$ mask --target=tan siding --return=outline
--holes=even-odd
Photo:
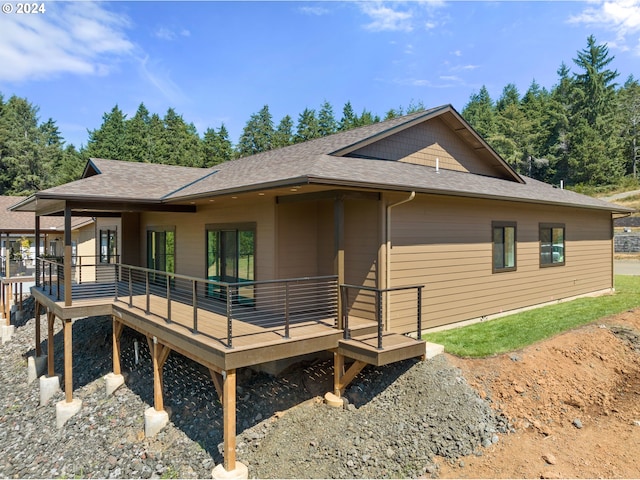
[[[414,201],[394,209],[392,219],[391,285],[425,284],[423,326],[430,327],[486,316],[528,306],[610,288],[612,276],[610,213],[568,208],[560,208],[484,200],[469,200],[450,197],[419,196]],[[491,221],[517,221],[517,270],[512,272],[492,273]],[[565,265],[543,268],[539,264],[538,223],[565,223],[566,244]],[[415,324],[415,317],[402,311],[398,301],[392,300],[391,314],[393,330],[412,331]]]
[[[317,212],[319,207],[317,202],[301,202],[297,203],[289,203],[278,205],[278,256],[279,260],[278,271],[279,278],[293,278],[317,275],[318,269],[318,229]]]
[[[433,167],[436,167],[436,158],[440,168],[474,173],[483,175],[496,176],[494,169],[479,159],[477,154],[465,143],[438,117],[425,123],[410,128],[353,152],[353,155],[369,156],[375,158],[400,161]]]
[[[373,201],[350,200],[345,202],[345,283],[370,287],[377,287],[377,260],[379,237],[378,203]],[[354,291],[349,303],[351,314],[364,318],[373,319],[375,314],[375,296],[370,292],[359,292],[356,296]]]
[[[262,200],[245,200],[239,199],[219,204],[215,203],[198,207],[197,213],[147,213],[141,214],[140,225],[140,234],[141,242],[140,254],[146,267],[146,230],[153,227],[175,227],[176,241],[176,273],[203,278],[206,274],[205,225],[210,224],[239,223],[256,222],[256,280],[275,279],[274,251],[274,198],[266,198]]]

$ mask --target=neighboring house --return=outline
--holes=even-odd
[[[115,296],[96,307],[114,315],[114,332],[124,324],[148,335],[159,379],[168,350],[176,350],[203,363],[227,382],[235,381],[235,368],[324,349],[336,351],[336,395],[357,372],[352,369],[341,375],[344,358],[355,359],[358,372],[365,363],[382,364],[416,355],[415,344],[403,344],[406,352],[384,357],[401,333],[415,335],[423,329],[484,317],[581,295],[610,292],[613,287],[613,218],[632,210],[533,180],[516,173],[450,106],[444,106],[229,162],[207,169],[90,159],[81,180],[42,191],[18,203],[12,210],[34,212],[39,216],[64,213],[67,227],[75,215],[121,219],[118,248],[122,267],[114,271]],[[277,305],[287,305],[280,318],[312,310],[337,321],[338,339],[305,340],[289,334],[261,342],[260,347],[245,346],[238,319],[248,323],[265,311],[274,312]],[[43,285],[34,289],[37,301],[61,318],[69,317],[77,290],[68,283],[63,288],[65,305],[54,301]],[[209,338],[199,334],[204,327],[201,311],[217,312],[226,330]],[[290,297],[294,285],[309,277],[315,280],[315,293],[296,304]],[[225,437],[225,469],[236,468],[231,433]],[[227,407],[235,403],[235,386],[220,389]],[[171,317],[187,303],[194,323]],[[156,398],[156,411],[162,411],[161,380]],[[163,295],[162,309],[154,311],[154,302]],[[343,338],[347,320],[353,338]],[[116,351],[113,371],[120,374]],[[270,325],[262,324],[263,332],[275,332]],[[334,284],[317,287],[329,277]],[[343,284],[340,296],[333,292]]]

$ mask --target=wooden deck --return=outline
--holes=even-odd
[[[69,319],[87,316],[113,315],[124,324],[149,337],[156,337],[160,343],[214,370],[229,370],[321,351],[337,349],[344,332],[337,328],[335,318],[324,318],[319,320],[295,321],[289,325],[289,338],[286,337],[284,323],[266,326],[257,321],[232,319],[232,348],[227,347],[228,322],[226,316],[201,308],[197,310],[197,334],[193,327],[193,307],[176,301],[171,302],[171,321],[152,313],[145,313],[147,306],[146,295],[132,296],[130,306],[129,297],[115,298],[111,296],[74,300],[72,306],[65,306],[63,301],[57,299],[57,292],[50,294],[40,288],[33,288],[32,293],[37,301],[61,319]],[[349,317],[349,325],[352,336],[372,334],[377,330],[376,322],[356,317]],[[167,309],[167,299],[156,295],[150,295],[150,311],[162,311]]]

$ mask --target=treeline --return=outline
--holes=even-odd
[[[27,195],[36,191],[77,179],[84,164],[82,153],[77,151],[73,145],[66,146],[54,120],[49,119],[43,123],[38,123],[38,107],[33,106],[25,99],[13,96],[6,101],[0,93],[0,195]]]
[[[577,69],[574,73],[563,62],[558,70],[558,83],[550,90],[541,87],[534,81],[522,96],[512,83],[505,86],[500,97],[495,102],[484,87],[472,97],[462,112],[463,117],[481,134],[496,151],[520,173],[551,183],[570,185],[611,185],[617,183],[627,174],[635,180],[638,176],[640,111],[640,83],[631,75],[622,86],[617,83],[618,72],[609,66],[615,58],[609,55],[607,45],[598,45],[594,37],[587,38],[587,47],[579,52],[572,62]]]
[[[622,86],[617,83],[618,73],[609,66],[615,58],[591,36],[573,61],[578,70],[574,73],[563,62],[558,71],[558,82],[549,91],[534,82],[522,96],[513,83],[505,86],[500,97],[494,101],[485,87],[473,95],[461,113],[498,153],[520,173],[551,183],[569,185],[605,185],[618,183],[626,174],[635,181],[638,177],[640,109],[640,83],[630,76]],[[193,123],[188,123],[171,107],[163,117],[151,112],[142,103],[130,119],[117,106],[103,115],[101,127],[89,132],[87,145],[78,150],[72,145],[66,146],[53,118],[39,124],[38,109],[26,100],[13,96],[5,102],[0,94],[0,195],[23,195],[79,178],[87,159],[93,157],[200,167],[209,167],[225,161],[309,140],[380,121],[380,117],[365,109],[358,115],[349,101],[344,105],[340,117],[336,118],[331,104],[325,101],[318,110],[307,108],[295,120],[288,114],[275,123],[267,104],[249,118],[235,146],[224,124],[217,128],[208,128],[201,137]],[[422,103],[412,101],[407,107],[388,110],[383,118],[388,119],[425,109]]]

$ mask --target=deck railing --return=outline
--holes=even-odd
[[[415,328],[418,340],[422,335],[422,292],[425,285],[414,285],[395,287],[383,289],[358,285],[341,284],[340,286],[342,305],[341,315],[343,320],[344,336],[346,340],[351,339],[349,325],[349,310],[353,304],[350,302],[350,291],[356,291],[358,292],[363,291],[373,295],[375,318],[377,325],[377,347],[380,351],[384,348],[383,343],[383,333],[385,329],[384,321],[385,315],[383,314],[385,297],[387,304],[391,303],[390,295],[382,295],[386,293],[416,291],[415,304],[415,315],[416,321]],[[402,302],[413,302],[407,299]],[[357,297],[351,297],[353,300]]]
[[[101,263],[98,256],[79,256],[72,258],[71,275],[71,285],[82,285],[82,288],[72,288],[72,299],[113,296],[115,292],[116,270],[116,263]],[[65,273],[63,260],[59,257],[40,258],[36,258],[36,279],[37,285],[50,295],[60,301],[64,296],[64,283]]]
[[[337,298],[338,292],[336,276],[309,277],[266,281],[251,281],[230,283],[193,277],[126,265],[117,265],[116,299],[127,302],[130,308],[138,308],[148,315],[158,316],[169,324],[176,320],[173,307],[178,303],[190,307],[189,329],[194,333],[207,335],[198,323],[204,312],[216,313],[226,319],[226,338],[224,342],[228,348],[233,348],[233,320],[239,320],[266,328],[282,328],[283,338],[290,338],[292,326],[299,322],[335,320],[337,316]],[[181,317],[180,322],[184,324],[185,318]]]

